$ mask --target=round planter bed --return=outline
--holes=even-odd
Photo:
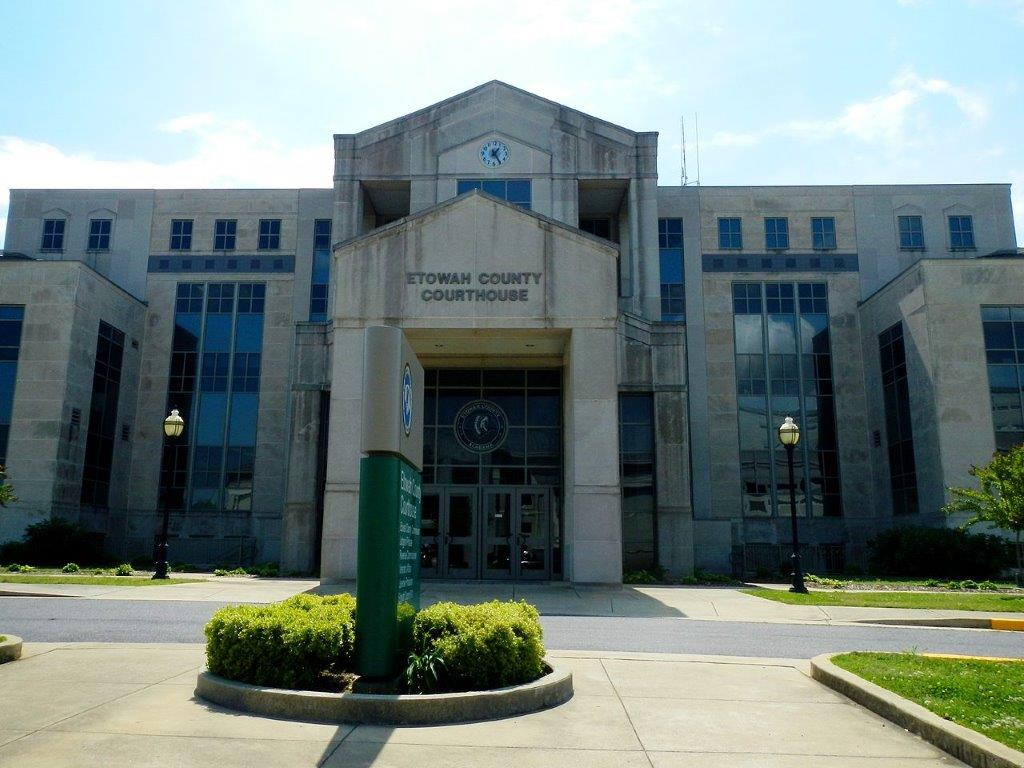
[[[550,671],[539,679],[526,684],[492,690],[437,694],[382,695],[359,693],[335,693],[268,688],[228,680],[204,671],[199,674],[196,695],[212,703],[256,714],[282,718],[333,723],[337,722],[385,725],[432,725],[498,718],[536,711],[563,703],[573,696],[572,672],[546,661]]]
[[[0,641],[0,664],[19,659],[22,653],[22,638],[7,634],[6,640]]]

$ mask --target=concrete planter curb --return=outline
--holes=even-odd
[[[972,730],[945,719],[921,706],[835,665],[830,660],[839,654],[824,654],[811,659],[811,677],[848,697],[859,704],[919,736],[960,760],[975,768],[1023,768],[1024,754]]]
[[[385,695],[304,691],[268,688],[227,680],[205,670],[199,674],[196,695],[210,702],[234,709],[275,717],[319,722],[388,725],[433,725],[501,718],[540,710],[564,703],[573,696],[572,673],[547,659],[551,672],[530,683],[495,690],[439,694]]]
[[[6,633],[6,640],[0,642],[0,664],[19,659],[22,653],[22,638],[11,635]]]

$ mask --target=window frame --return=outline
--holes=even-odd
[[[717,218],[718,240],[718,244],[719,250],[743,250],[742,217],[732,216],[722,216]],[[727,222],[736,222],[736,232],[723,230],[723,225]],[[723,237],[728,237],[729,244],[724,244]],[[735,239],[735,244],[732,244]]]
[[[43,218],[43,228],[40,243],[40,252],[61,252],[65,251],[64,242],[67,232],[67,217]],[[59,223],[59,232],[55,231],[47,231],[51,226],[54,230]]]
[[[237,219],[216,219],[214,225],[213,250],[221,252],[231,252],[236,250],[237,240]],[[221,225],[223,225],[225,232],[220,232]]]
[[[949,240],[949,246],[951,251],[972,251],[977,250],[973,224],[973,215],[969,214],[947,214],[947,233]],[[967,229],[960,229],[955,234],[953,224],[955,219],[961,223],[967,221]],[[969,244],[962,242],[965,236],[969,237]],[[961,241],[959,245],[954,242],[955,237],[959,237]]]
[[[818,217],[811,217],[811,245],[813,251],[833,251],[837,249],[837,239],[835,221],[835,216],[820,216]],[[826,222],[830,223],[831,229],[830,233],[825,231],[826,227],[824,226]],[[817,232],[816,228],[819,221],[821,224],[821,233]],[[831,239],[831,244],[829,245],[827,240],[830,235]],[[819,245],[817,240],[820,236],[821,244]]]
[[[924,251],[926,247],[924,232],[923,216],[919,214],[897,214],[897,237],[900,251]],[[916,233],[913,226],[908,226],[906,233],[903,226],[905,221],[909,225],[918,224]],[[914,240],[915,236],[919,236],[919,244],[915,244]]]
[[[788,217],[764,217],[765,248],[769,251],[780,251],[789,250],[790,246],[790,242],[788,224]],[[777,240],[775,245],[770,245],[769,241],[769,237],[773,237]],[[770,224],[774,226],[775,232],[769,232]],[[780,232],[779,228],[780,222],[782,227]],[[779,243],[784,241],[784,245]]]
[[[257,247],[257,251],[274,251],[281,250],[281,239],[282,219],[278,218],[261,218],[259,221]]]
[[[192,238],[194,230],[194,219],[175,218],[171,220],[170,228],[169,251],[192,251]]]
[[[86,250],[92,252],[105,252],[110,250],[111,246],[113,227],[113,218],[90,218],[89,223],[89,230]],[[94,229],[97,224],[101,225],[101,230],[104,223],[107,225],[107,232],[94,232]],[[96,239],[94,246],[94,238]],[[103,239],[103,238],[105,238],[105,245]]]

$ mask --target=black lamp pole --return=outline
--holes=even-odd
[[[153,579],[168,579],[168,542],[170,506],[165,494],[158,488],[158,496],[159,504],[162,510],[162,521],[161,532],[154,551],[154,574]],[[180,416],[177,409],[172,409],[171,414],[165,419],[163,424],[165,436],[170,444],[183,433],[184,421]]]
[[[792,417],[787,416],[778,431],[779,440],[784,445],[787,455],[791,516],[792,553],[791,558],[791,583],[790,592],[806,594],[808,591],[805,585],[802,570],[799,551],[798,527],[796,509],[794,466],[794,450],[800,438],[799,428],[793,421]]]

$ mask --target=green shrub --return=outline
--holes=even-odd
[[[924,582],[924,586],[929,587],[939,587],[943,584],[937,579],[929,579]]]
[[[961,581],[952,580],[947,583],[946,588],[950,590],[959,590],[963,588]]]
[[[81,569],[75,562],[70,562],[65,565],[61,569],[63,573],[78,573]]]
[[[999,591],[999,586],[995,583],[989,580],[986,580],[979,583],[977,587],[981,590],[990,591]]]
[[[679,583],[683,585],[695,585],[699,582],[696,577],[692,575],[688,575],[679,578]]]
[[[354,642],[354,598],[347,594],[323,597],[303,594],[273,605],[255,606],[248,605],[232,606],[217,611],[205,627],[207,664],[211,672],[222,677],[252,684],[282,688],[313,689],[324,686],[324,676],[341,674],[350,668]]]
[[[27,573],[31,572],[35,570],[33,566],[21,564],[13,563],[8,565],[6,569],[8,572],[15,573]]]
[[[965,590],[978,590],[978,583],[970,579],[968,579],[961,582],[961,588]]]
[[[248,571],[246,569],[239,567],[231,570],[220,568],[216,568],[214,571],[214,576],[220,577],[229,576],[234,576],[238,575],[243,576],[248,575]]]
[[[700,569],[695,570],[695,576],[698,582],[708,584],[736,584],[740,582],[730,576],[711,572],[707,572]]]
[[[820,586],[835,589],[842,589],[848,586],[848,583],[840,580],[828,577],[820,577],[812,573],[809,573],[804,576],[805,582],[816,584]]]
[[[541,627],[536,609],[524,601],[516,602],[493,601],[476,605],[464,606],[453,603],[438,603],[419,612],[413,623],[413,654],[420,657],[429,656],[442,664],[438,688],[451,691],[496,688],[529,682],[542,676],[544,650]]]
[[[649,584],[660,583],[664,581],[666,573],[664,569],[659,566],[656,566],[649,569],[644,569],[624,572],[623,577],[623,583],[628,584]]]
[[[413,653],[409,655],[403,677],[405,686],[409,691],[417,693],[430,693],[436,691],[442,683],[446,667],[443,659],[439,651],[432,649],[421,655]]]
[[[127,563],[123,563],[114,568],[114,575],[119,576],[131,576],[133,573],[133,569],[131,565]]]
[[[961,529],[906,526],[891,529],[880,534],[869,543],[873,570],[881,574],[891,576],[926,577],[948,580],[993,578],[1014,565],[1013,544],[997,536],[967,532]]]
[[[75,559],[80,559],[84,562],[95,562],[100,560],[102,536],[92,534],[80,525],[58,518],[52,518],[28,526],[21,541],[8,542],[0,546],[0,561],[13,561],[26,562],[41,566],[57,566]]]
[[[265,578],[270,577],[275,577],[279,576],[279,563],[270,562],[253,567],[235,569],[236,572],[239,572],[243,575],[247,574]]]

